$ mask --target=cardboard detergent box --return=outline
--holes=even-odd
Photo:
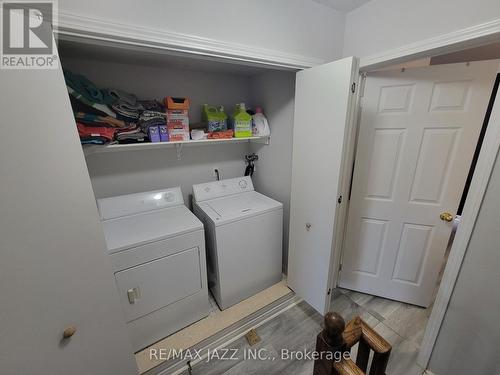
[[[169,140],[168,134],[168,130],[167,125],[160,125],[158,126],[160,135],[160,141],[163,142],[168,142]]]
[[[167,109],[167,125],[169,141],[186,141],[190,139],[189,132],[189,124],[188,109]]]
[[[148,134],[151,142],[155,143],[156,142],[160,142],[160,136],[159,127],[157,126],[150,126],[148,130]]]

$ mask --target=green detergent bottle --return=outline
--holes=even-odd
[[[217,107],[204,104],[202,111],[202,118],[205,123],[206,121],[208,133],[214,132],[223,131],[227,130],[227,116],[224,111],[224,107],[222,106]]]
[[[246,108],[244,103],[240,103],[235,106],[235,110],[232,116],[232,122],[234,133],[234,137],[239,138],[252,137],[252,116],[246,112]]]

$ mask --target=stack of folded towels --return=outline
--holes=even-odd
[[[80,138],[82,144],[105,144],[113,142],[124,143],[136,143],[146,141],[149,127],[166,124],[165,107],[159,102],[155,100],[139,101],[135,95],[114,89],[99,89],[93,83],[83,76],[65,70],[64,74]]]

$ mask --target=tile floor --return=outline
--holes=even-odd
[[[290,350],[314,350],[316,336],[322,329],[322,317],[304,302],[302,302],[269,321],[256,329],[262,340],[251,349],[261,349],[271,357],[276,359],[262,361],[249,359],[245,359],[242,354],[244,350],[250,348],[244,336],[227,347],[238,351],[237,359],[232,360],[217,360],[203,361],[192,368],[192,375],[245,374],[275,374],[312,375],[313,362],[306,360],[286,360],[280,359],[280,353],[283,348]],[[387,371],[387,375],[420,375],[424,371],[418,367],[415,362],[428,318],[430,310],[360,293],[338,289],[333,293],[331,310],[339,313],[348,321],[358,314],[387,340],[393,345],[393,349]],[[355,357],[356,347],[351,353]],[[189,375],[188,371],[182,375]]]

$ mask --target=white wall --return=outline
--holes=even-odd
[[[245,167],[244,155],[249,153],[249,146],[245,143],[241,144],[206,145],[200,146],[185,146],[182,150],[182,159],[178,160],[176,154],[176,150],[172,148],[157,150],[95,154],[87,157],[87,163],[95,195],[98,198],[177,186],[181,187],[186,204],[188,204],[188,197],[192,192],[192,184],[215,181],[214,170],[216,166],[219,170],[223,179],[243,176]]]
[[[263,107],[269,122],[272,134],[270,145],[266,146],[252,145],[252,150],[259,155],[259,160],[256,164],[256,169],[253,180],[257,190],[283,203],[284,207],[283,248],[283,265],[285,274],[288,261],[289,211],[291,188],[291,167],[294,109],[295,79],[295,73],[275,72],[263,74],[252,80],[253,95],[255,103]]]
[[[124,0],[105,1],[99,0],[59,0],[59,12],[65,12],[122,23],[157,29],[162,29],[196,36],[269,49],[310,57],[320,58],[329,61],[341,56],[343,43],[344,15],[328,7],[310,0],[219,0],[215,1],[199,0],[181,0],[173,1],[151,0],[146,1]]]
[[[442,0],[438,1],[432,0],[373,0],[363,6],[347,14],[346,21],[343,55],[363,57],[418,41],[444,34],[500,18],[500,0],[482,0],[478,1],[458,0]]]

